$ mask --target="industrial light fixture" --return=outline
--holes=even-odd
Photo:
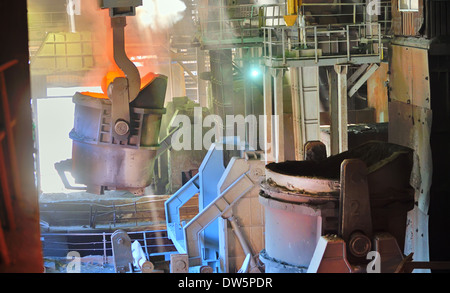
[[[249,72],[249,76],[252,78],[258,78],[261,74],[261,70],[257,67],[250,67]]]

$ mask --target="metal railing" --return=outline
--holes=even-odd
[[[221,6],[197,6],[198,12],[196,15],[196,22],[199,27],[200,33],[203,43],[212,42],[219,44],[241,44],[253,42],[259,42],[263,37],[263,32],[264,28],[285,26],[284,16],[286,12],[285,4],[256,5],[252,4],[247,5]],[[301,8],[302,15],[304,15],[306,25],[311,27],[318,26],[318,31],[322,25],[340,26],[366,24],[371,25],[375,23],[380,24],[380,30],[383,36],[389,34],[391,23],[391,1],[379,1],[380,10],[379,15],[371,16],[367,14],[367,3],[304,3]]]
[[[42,233],[41,238],[44,257],[52,257],[65,255],[71,251],[75,251],[79,253],[81,257],[86,256],[103,256],[103,263],[108,263],[108,257],[112,256],[111,233],[101,232],[103,233]],[[167,230],[155,230],[153,231],[129,231],[127,234],[133,242],[137,240],[141,245],[148,260],[153,255],[169,254],[177,251],[175,247],[167,237]]]
[[[303,14],[312,26],[314,20],[316,24],[339,24],[343,25],[347,24],[372,23],[380,23],[383,33],[388,33],[391,25],[391,1],[379,1],[379,12],[373,11],[371,16],[367,14],[368,6],[366,3],[304,3],[301,8]],[[338,17],[339,21],[335,21]],[[373,7],[369,7],[370,10]]]
[[[113,203],[109,205],[105,205],[98,203],[83,202],[77,203],[73,202],[69,203],[65,203],[64,201],[51,203],[41,203],[40,209],[41,219],[47,223],[49,229],[64,226],[87,226],[94,229],[97,227],[109,227],[110,229],[123,226],[130,227],[136,227],[149,224],[156,225],[165,224],[162,217],[158,214],[159,205],[163,205],[166,199],[153,199],[151,200],[136,201],[129,203],[117,204]],[[143,219],[149,219],[146,221]]]
[[[382,54],[381,23],[369,23],[367,24],[348,24],[340,26],[322,25],[299,27],[288,27],[284,26],[270,27],[264,27],[263,54],[265,59],[281,61],[284,66],[291,60],[314,59],[315,63],[318,63],[319,59],[341,57],[346,58],[349,62],[353,57],[364,56],[379,56],[382,60]],[[312,49],[308,51],[305,49]]]
[[[199,26],[201,38],[203,42],[211,41],[220,44],[229,43],[231,39],[232,43],[243,43],[250,38],[261,38],[261,28],[263,23],[263,19],[259,11],[259,7],[254,5],[241,5],[237,6],[198,6],[197,22]]]
[[[42,29],[42,27],[57,26],[69,26],[69,15],[65,12],[28,12],[28,19],[29,25],[31,29]]]

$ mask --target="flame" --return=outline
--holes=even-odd
[[[107,90],[110,84],[118,77],[125,77],[125,75],[120,71],[110,71],[103,77],[101,86],[103,93],[85,92],[81,92],[81,94],[100,99],[109,99],[108,95],[107,94]],[[151,72],[150,72],[144,76],[141,80],[140,88],[141,90],[146,86],[152,82],[155,78],[159,76],[158,74]]]

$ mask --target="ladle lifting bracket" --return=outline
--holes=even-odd
[[[367,176],[368,172],[365,164],[362,160],[356,159],[347,159],[342,162],[341,167],[341,180],[339,223],[339,235],[347,244],[349,255],[358,258],[364,258],[371,249],[372,229],[372,224],[369,191]]]
[[[140,83],[141,83],[139,71],[132,61],[127,56],[125,50],[125,42],[124,29],[126,25],[126,16],[134,16],[136,7],[142,5],[142,0],[101,0],[99,4],[102,9],[109,9],[111,20],[111,25],[113,32],[113,41],[114,61],[121,70],[125,74],[126,78],[120,77],[116,78],[108,87],[108,96],[112,103],[112,113],[113,135],[116,140],[123,141],[128,139],[130,132],[130,113],[129,104],[136,98],[140,91]]]

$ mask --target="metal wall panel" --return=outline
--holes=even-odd
[[[432,114],[431,110],[418,106],[397,101],[393,101],[389,103],[389,142],[399,144],[414,149],[415,153],[413,170],[411,176],[411,184],[415,190],[415,206],[413,210],[408,213],[407,232],[405,242],[405,255],[414,252],[414,259],[425,261],[429,260],[428,243],[428,213],[432,175],[432,158],[431,154],[430,141],[432,118]]]
[[[396,45],[392,45],[390,65],[390,98],[393,100],[400,101],[404,103],[411,104],[429,109],[431,109],[430,95],[430,91],[428,55],[428,50],[424,49]],[[414,63],[410,61],[414,59]]]
[[[391,7],[392,15],[392,26],[394,35],[399,36],[416,36],[421,35],[419,31],[422,27],[424,23],[424,0],[418,0],[419,4],[418,11],[399,11],[399,5],[398,0],[392,0],[392,9]]]

